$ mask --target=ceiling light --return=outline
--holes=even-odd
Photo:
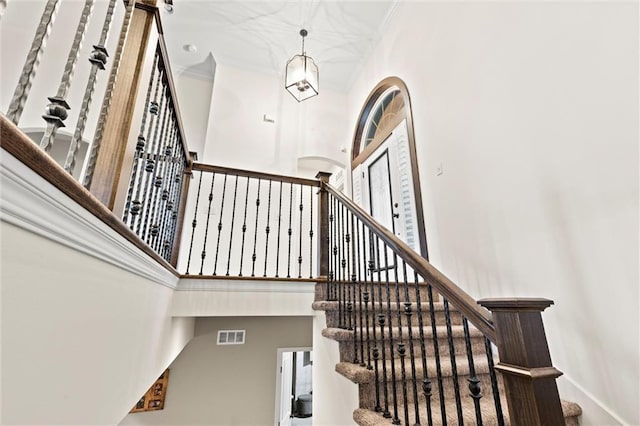
[[[285,89],[299,102],[314,96],[318,95],[319,79],[319,74],[317,66],[311,57],[307,56],[304,50],[304,39],[308,34],[307,30],[301,28],[300,33],[302,37],[302,53],[299,55],[294,55],[287,63],[285,77]]]

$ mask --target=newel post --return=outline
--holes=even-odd
[[[541,316],[542,311],[554,303],[550,300],[534,298],[511,298],[509,299],[483,299],[477,302],[492,312],[497,338],[497,344],[500,361],[495,367],[503,376],[511,424],[521,426],[538,425],[553,426],[565,425],[556,380],[563,373],[553,367]]]
[[[328,183],[331,173],[323,172],[319,172],[315,177],[320,180],[321,184],[318,194],[319,197],[318,202],[318,227],[319,231],[318,242],[318,276],[324,279],[328,276],[329,245],[329,212],[328,193],[324,186],[324,185]]]
[[[113,73],[105,98],[97,127],[84,185],[109,209],[113,210],[120,178],[139,86],[144,65],[144,60],[152,29],[155,24],[155,7],[157,0],[136,0],[128,28],[124,28],[126,37],[121,34],[119,50],[121,50],[118,66],[114,65]],[[145,6],[136,8],[137,2]]]

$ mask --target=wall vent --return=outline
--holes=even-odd
[[[246,330],[219,330],[217,337],[217,345],[224,345],[245,344],[245,334]]]

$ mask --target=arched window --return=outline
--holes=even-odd
[[[410,100],[407,88],[403,81],[396,77],[389,77],[380,82],[372,91],[365,102],[359,117],[353,141],[351,166],[354,201],[363,207],[377,220],[424,257],[428,258],[426,235],[425,231]]]

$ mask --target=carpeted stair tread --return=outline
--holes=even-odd
[[[387,426],[392,424],[392,419],[383,417],[382,413],[367,409],[357,408],[353,414],[353,418],[356,423],[361,426]],[[575,403],[562,400],[561,403],[566,425],[569,426],[578,425],[578,418],[582,413],[581,408]],[[466,399],[461,402],[463,417],[463,425],[476,425],[477,421],[474,404],[471,399]],[[483,425],[488,426],[499,425],[492,400],[487,404],[481,404],[481,412]],[[448,424],[458,424],[458,417],[454,400],[446,403],[445,410]],[[433,425],[438,426],[443,424],[441,410],[439,404],[432,404],[432,417]],[[424,401],[420,401],[419,405],[421,424],[425,425],[429,424],[426,411],[426,405]],[[502,404],[504,415],[505,425],[510,425],[506,401],[502,398]],[[410,424],[414,424],[415,416],[415,406],[412,404],[408,404]],[[404,406],[398,406],[398,416],[401,421],[401,424],[405,424],[404,417]],[[393,409],[391,406],[389,410],[393,413]]]
[[[340,309],[337,301],[316,301],[312,303],[312,309],[320,311],[336,311]],[[364,312],[368,304],[368,310],[373,311],[372,303],[365,304],[364,302],[357,301],[353,303],[354,312],[360,309]],[[395,301],[390,304],[391,311],[404,311],[404,302],[401,302],[399,308],[397,303]],[[424,301],[420,303],[420,308],[423,313],[427,313],[430,311],[430,307],[429,303]],[[444,311],[444,303],[440,302],[434,302],[434,311]],[[414,314],[418,312],[418,303],[414,301],[410,303]],[[449,305],[449,310],[452,314],[458,312],[453,306]],[[375,306],[376,313],[380,310],[380,305],[376,301]],[[383,303],[383,310],[386,311],[388,307],[387,303]]]
[[[322,335],[327,338],[340,342],[344,342],[353,341],[354,331],[340,328],[326,328],[322,330]],[[409,336],[407,327],[403,326],[399,331],[399,326],[393,326],[393,338],[398,339],[401,337],[407,340]],[[451,325],[452,338],[464,338],[464,328],[460,325]],[[436,336],[441,339],[447,338],[447,327],[443,325],[441,326],[436,326]],[[469,335],[471,338],[483,337],[482,333],[474,327],[469,326]],[[423,334],[426,339],[431,339],[433,336],[432,326],[423,326]],[[411,330],[413,339],[419,339],[420,335],[420,327],[412,325]],[[388,329],[385,325],[385,339],[388,339]],[[369,333],[373,336],[373,327],[369,327]],[[379,337],[379,327],[376,326],[375,331]],[[363,332],[366,333],[367,328],[363,328]]]

